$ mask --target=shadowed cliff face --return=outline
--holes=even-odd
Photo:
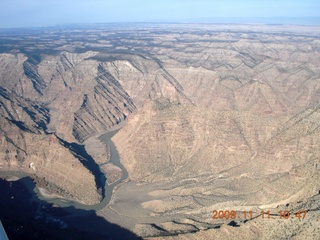
[[[0,169],[3,171],[20,171],[31,174],[35,174],[40,178],[45,178],[47,187],[54,193],[61,195],[67,198],[90,204],[98,203],[101,199],[101,192],[96,188],[101,188],[101,183],[97,184],[90,170],[85,167],[75,156],[77,153],[66,144],[61,144],[58,138],[54,135],[46,132],[47,126],[50,120],[50,114],[48,109],[38,102],[27,100],[3,88],[0,88],[0,107],[1,120],[0,124],[1,138],[1,156]],[[83,193],[87,187],[90,195],[83,195]],[[82,182],[82,178],[86,178],[86,182]]]
[[[41,59],[36,59],[31,57],[29,57],[23,64],[24,73],[26,77],[28,77],[32,82],[34,88],[37,92],[38,94],[43,95],[42,92],[42,91],[46,86],[46,84],[42,77],[40,75],[38,71],[38,64],[40,63]],[[35,57],[37,58],[37,57],[39,58],[39,56]]]
[[[33,173],[46,178],[51,191],[82,202],[93,204],[101,200],[100,186],[95,173],[99,171],[96,164],[92,169],[83,163],[87,160],[100,164],[106,162],[110,154],[107,146],[98,139],[99,135],[127,124],[113,139],[121,157],[121,161],[128,172],[130,181],[117,189],[110,208],[102,209],[99,214],[109,220],[131,229],[142,236],[170,235],[200,231],[217,227],[227,228],[240,225],[239,229],[243,229],[244,221],[225,222],[221,220],[213,223],[210,215],[213,209],[253,210],[257,213],[262,209],[278,210],[277,206],[284,206],[307,199],[304,206],[312,202],[319,189],[319,150],[320,32],[319,27],[286,26],[184,25],[132,26],[115,31],[107,26],[103,29],[60,29],[27,33],[23,37],[10,34],[0,36],[7,42],[0,55],[1,150],[2,158],[0,165],[1,170],[13,170]],[[259,236],[272,228],[272,224],[254,235]],[[85,152],[79,160],[79,150]],[[314,230],[311,226],[304,235]],[[314,227],[315,217],[309,223]],[[36,171],[29,166],[34,163]]]
[[[12,157],[14,157],[16,162],[22,164],[27,159],[27,146],[24,133],[34,136],[38,136],[46,130],[46,126],[50,119],[48,110],[40,105],[36,102],[26,100],[9,91],[4,88],[0,87],[0,107],[1,121],[0,126],[2,146],[2,159],[6,161],[6,164],[10,165],[11,163]],[[5,162],[1,163],[5,165]]]
[[[77,140],[81,142],[93,135],[103,132],[103,129],[113,127],[126,119],[128,114],[135,110],[135,106],[131,98],[124,90],[116,79],[109,73],[107,69],[104,69],[102,65],[98,65],[98,75],[95,80],[97,84],[94,88],[92,94],[84,94],[83,101],[81,107],[74,114],[73,134]]]
[[[94,211],[88,211],[76,209],[72,207],[64,208],[59,208],[38,199],[32,191],[35,185],[30,178],[23,178],[19,180],[10,182],[0,179],[0,188],[2,194],[0,200],[0,217],[9,239],[68,239],[102,239],[107,240],[123,238],[137,240],[142,239],[129,231],[114,224],[108,222],[96,215]]]

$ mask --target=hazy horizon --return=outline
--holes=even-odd
[[[97,23],[136,22],[213,22],[252,23],[256,22],[261,23],[268,23],[313,24],[320,25],[320,1],[316,0],[285,0],[281,1],[273,0],[267,1],[239,0],[214,1],[206,0],[193,1],[187,0],[170,0],[156,1],[138,0],[134,1],[128,0],[109,1],[97,0],[71,0],[67,1],[57,0],[49,0],[45,1],[37,0],[1,0],[0,5],[0,28],[31,27],[39,27],[68,24]]]

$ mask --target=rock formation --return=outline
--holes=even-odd
[[[237,235],[249,239],[259,238],[272,239],[278,234],[284,238],[310,236],[320,233],[316,226],[318,197],[320,186],[319,163],[320,69],[320,31],[318,27],[246,25],[216,25],[178,24],[153,26],[147,25],[112,26],[72,29],[43,29],[21,35],[13,33],[2,33],[1,37],[6,43],[0,50],[1,156],[0,171],[24,171],[45,179],[51,191],[87,204],[94,204],[100,201],[102,183],[97,179],[98,165],[106,162],[110,156],[108,146],[98,138],[103,134],[125,125],[113,139],[120,154],[122,163],[129,173],[128,181],[116,189],[109,207],[97,212],[100,216],[134,231],[142,237],[151,237],[184,234],[174,238],[209,238],[213,235],[223,238]],[[293,212],[303,208],[310,211],[309,219],[281,221],[275,215],[266,225],[263,219],[212,220],[212,210],[252,211],[257,214],[263,209],[275,212],[286,208]],[[116,181],[122,174],[120,169],[110,163],[103,167],[109,175],[109,183]],[[288,227],[295,235],[280,229]]]

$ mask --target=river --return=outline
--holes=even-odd
[[[122,177],[115,182],[109,185],[105,181],[106,177],[100,169],[100,179],[105,190],[105,195],[102,201],[95,205],[86,205],[75,201],[67,200],[59,198],[46,198],[41,195],[38,189],[34,187],[30,181],[27,181],[24,183],[31,192],[33,188],[33,190],[39,199],[43,200],[49,203],[55,204],[61,207],[73,207],[78,209],[87,210],[93,210],[95,211],[100,210],[108,205],[112,197],[113,191],[116,186],[125,181],[128,177],[128,173],[122,164],[121,165],[119,154],[114,144],[111,139],[119,130],[108,132],[100,136],[99,139],[110,146],[110,159],[105,162],[112,163],[118,167],[123,171]],[[28,177],[29,175],[25,173],[9,171],[4,172],[0,172],[0,177],[10,176],[14,176],[19,178]],[[106,163],[100,164],[102,165]]]

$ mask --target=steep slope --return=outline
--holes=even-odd
[[[130,218],[139,213],[144,212],[143,225],[138,224],[134,227],[136,232],[145,236],[152,236],[181,233],[211,228],[220,222],[213,223],[210,214],[214,209],[221,209],[241,211],[250,209],[258,212],[262,209],[272,210],[280,204],[293,203],[317,195],[320,188],[319,159],[319,107],[312,108],[295,116],[272,117],[267,115],[261,116],[248,112],[244,113],[227,111],[219,112],[192,106],[179,106],[160,99],[147,107],[139,114],[132,115],[129,119],[127,125],[113,138],[119,150],[122,160],[128,171],[131,182],[129,189],[125,188],[119,194],[119,199],[115,199],[114,209],[121,214],[123,209],[130,209],[134,205],[126,206],[120,201],[128,195],[124,191],[140,191],[144,189],[144,197],[134,200],[135,211],[126,211],[126,217]]]
[[[69,199],[73,199],[88,204],[93,204],[98,203],[101,199],[101,193],[98,193],[94,177],[69,150],[62,145],[55,135],[46,133],[46,126],[50,119],[49,110],[35,102],[26,100],[3,88],[0,88],[0,128],[1,134],[0,153],[2,161],[0,163],[1,172],[7,172],[16,171],[30,174],[34,176],[36,181],[40,180],[46,184],[39,187],[47,187],[51,192]]]
[[[85,94],[83,98],[83,102],[79,110],[74,113],[75,116],[73,128],[73,134],[77,140],[81,142],[91,136],[102,132],[106,129],[114,126],[125,120],[130,113],[135,110],[135,106],[130,97],[123,89],[117,80],[100,64],[98,67],[98,75],[96,78],[97,84],[93,90],[93,96]]]
[[[148,25],[70,29],[57,29],[40,32],[39,37],[31,33],[21,38],[9,34],[1,36],[7,42],[0,55],[1,112],[2,146],[2,170],[14,170],[36,174],[47,179],[51,189],[58,189],[85,203],[97,203],[102,195],[98,193],[102,184],[95,173],[100,171],[97,165],[106,163],[110,156],[110,148],[98,137],[109,131],[117,129],[126,124],[113,139],[121,157],[121,161],[129,173],[129,181],[117,187],[109,206],[97,213],[111,221],[133,230],[141,236],[148,237],[195,232],[194,238],[215,234],[224,238],[224,231],[254,238],[272,238],[280,228],[270,235],[265,235],[274,225],[287,226],[274,220],[259,231],[255,230],[263,225],[263,221],[253,220],[246,225],[243,221],[212,221],[212,210],[217,209],[259,212],[263,209],[277,211],[277,206],[287,205],[294,210],[307,206],[313,209],[319,202],[317,195],[319,188],[319,153],[320,55],[319,28],[300,26],[259,26],[161,24],[156,26]],[[310,231],[318,231],[314,224],[317,218],[313,213],[306,233],[301,229],[307,224],[290,221],[289,227],[302,236]],[[119,170],[110,163],[103,168],[109,168],[117,174]],[[240,226],[238,231],[228,224]],[[90,169],[86,160],[94,164]],[[304,205],[293,205],[305,200]],[[293,236],[285,232],[284,238]]]

